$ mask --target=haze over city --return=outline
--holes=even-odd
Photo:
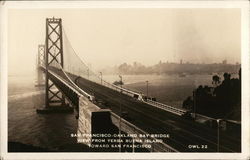
[[[9,61],[8,65],[9,71],[9,75],[34,73],[37,53],[37,48],[38,44],[43,44],[45,39],[45,19],[48,17],[55,17],[62,18],[64,29],[71,44],[78,55],[87,63],[97,70],[109,66],[119,65],[125,62],[131,64],[136,61],[146,66],[154,65],[161,61],[166,62],[166,61],[179,63],[181,59],[185,62],[196,63],[220,63],[224,60],[233,64],[240,61],[241,56],[240,29],[240,10],[236,9],[73,9],[50,10],[38,9],[22,10],[14,9],[9,11],[8,32],[8,51]]]

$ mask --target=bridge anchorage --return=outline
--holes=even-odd
[[[59,85],[60,85],[57,81],[53,80],[53,78],[50,74],[49,69],[55,65],[56,63],[60,65],[63,69],[63,49],[62,28],[61,19],[50,18],[46,18],[46,34],[45,45],[39,45],[38,48],[38,62],[37,60],[38,66],[38,79],[36,87],[37,86],[41,86],[43,85],[42,81],[43,77],[41,71],[45,72],[45,107],[42,109],[37,109],[37,113],[71,113],[73,112],[73,108],[68,105],[65,100],[65,95],[62,91]]]

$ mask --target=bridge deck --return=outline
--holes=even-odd
[[[215,152],[217,149],[217,130],[206,127],[202,125],[173,114],[166,112],[162,111],[162,110],[147,104],[141,102],[133,98],[106,87],[90,81],[80,77],[77,81],[77,85],[81,88],[87,93],[92,94],[96,97],[97,101],[102,101],[102,104],[97,105],[103,108],[109,108],[118,115],[120,114],[120,105],[123,112],[126,111],[128,115],[125,119],[142,129],[151,134],[158,133],[163,134],[161,133],[169,134],[170,138],[166,140],[167,144],[175,148],[181,152]],[[241,148],[240,139],[241,138],[234,135],[230,135],[221,131],[220,134],[220,152],[240,152]],[[60,76],[66,80],[67,79],[63,73],[59,70],[53,70],[56,74]],[[200,149],[193,149],[189,148],[189,145],[199,145]],[[74,80],[77,76],[69,74],[70,78]],[[201,144],[208,145],[206,149],[202,148]]]

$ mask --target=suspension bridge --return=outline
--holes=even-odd
[[[101,75],[96,74],[79,56],[73,48],[62,25],[62,20],[59,18],[46,18],[46,27],[45,44],[38,46],[37,72],[38,74],[37,86],[45,85],[45,107],[36,111],[40,113],[75,112],[78,120],[78,134],[99,134],[119,133],[143,135],[151,135],[164,134],[170,136],[157,143],[150,143],[151,147],[147,150],[153,152],[238,152],[241,150],[240,140],[227,133],[221,131],[220,136],[220,140],[218,143],[218,135],[216,129],[209,128],[190,120],[183,118],[183,115],[188,114],[187,110],[176,108],[153,100],[141,93],[125,88],[121,85],[115,85],[103,79]],[[79,139],[79,143],[90,145],[93,142],[84,142]],[[142,144],[146,144],[145,137],[140,137]],[[157,140],[157,137],[150,137],[151,142]],[[121,145],[118,151],[123,151]]]

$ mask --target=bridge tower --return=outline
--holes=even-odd
[[[57,65],[60,65],[63,69],[63,49],[62,28],[62,21],[63,20],[52,17],[54,18],[47,18],[46,21],[46,31],[45,52],[45,69],[46,67],[45,75],[45,93],[46,91],[45,104],[46,108],[62,108],[66,107],[65,102],[65,97],[63,93],[56,86],[50,79],[48,72],[48,69]]]
[[[35,86],[38,87],[46,85],[44,83],[44,78],[42,70],[41,71],[40,67],[45,65],[45,45],[40,44],[39,46],[38,44],[38,49],[37,64],[37,80]]]
[[[58,112],[69,113],[73,112],[73,108],[68,106],[70,105],[65,103],[65,96],[64,94],[59,88],[52,80],[49,74],[49,70],[54,70],[56,66],[57,69],[63,68],[63,48],[62,27],[62,21],[60,18],[56,18],[52,17],[54,18],[46,18],[46,31],[45,46],[39,45],[38,62],[38,66],[42,68],[45,68],[44,73],[45,71],[45,108],[43,109],[37,109],[37,113],[56,113]]]
[[[45,74],[45,108],[41,109],[37,109],[37,113],[56,113],[60,112],[65,113],[69,113],[73,112],[73,108],[69,106],[68,102],[66,105],[65,97],[64,93],[60,90],[59,86],[52,81],[49,71],[50,70],[63,68],[63,48],[62,27],[62,21],[60,18],[56,18],[52,17],[54,18],[46,18],[46,31],[45,44],[42,49],[41,45],[39,46],[38,65],[44,70]]]

